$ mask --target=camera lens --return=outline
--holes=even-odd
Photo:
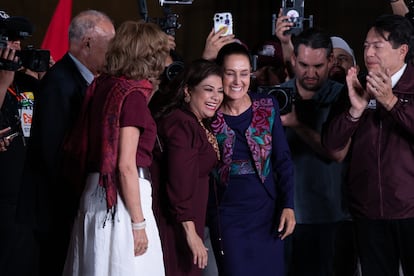
[[[269,90],[269,94],[273,94],[278,102],[280,111],[282,114],[288,109],[289,103],[289,97],[284,89],[274,89],[270,91]]]
[[[165,73],[168,80],[171,80],[175,78],[184,68],[184,63],[179,61],[174,61],[173,63],[168,66],[165,70]]]
[[[294,97],[293,92],[291,88],[276,86],[260,86],[258,87],[257,88],[257,92],[269,95],[271,95],[277,100],[279,107],[280,114],[283,115],[288,113],[292,111],[292,106],[294,99]]]

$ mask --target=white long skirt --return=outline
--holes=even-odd
[[[85,190],[81,199],[78,215],[75,221],[63,275],[84,276],[132,276],[136,275],[153,276],[165,276],[161,244],[157,227],[152,209],[151,185],[148,180],[139,178],[141,201],[144,216],[146,220],[146,233],[149,242],[147,252],[140,256],[134,256],[134,244],[130,216],[119,193],[117,199],[117,207],[114,220],[108,215],[104,189],[98,185],[99,173],[92,173],[88,175]]]

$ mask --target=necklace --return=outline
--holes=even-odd
[[[219,159],[220,161],[220,155],[218,143],[216,138],[214,134],[212,134],[204,125],[203,123],[199,118],[198,121],[201,127],[205,130],[208,142],[212,145],[213,148],[216,153],[218,161]]]

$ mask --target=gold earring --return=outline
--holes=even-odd
[[[188,103],[190,102],[191,98],[192,97],[188,94],[187,94],[184,99],[185,102]]]

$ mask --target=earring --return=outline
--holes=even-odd
[[[188,94],[184,97],[184,101],[187,103],[189,103],[191,99],[191,96]]]

